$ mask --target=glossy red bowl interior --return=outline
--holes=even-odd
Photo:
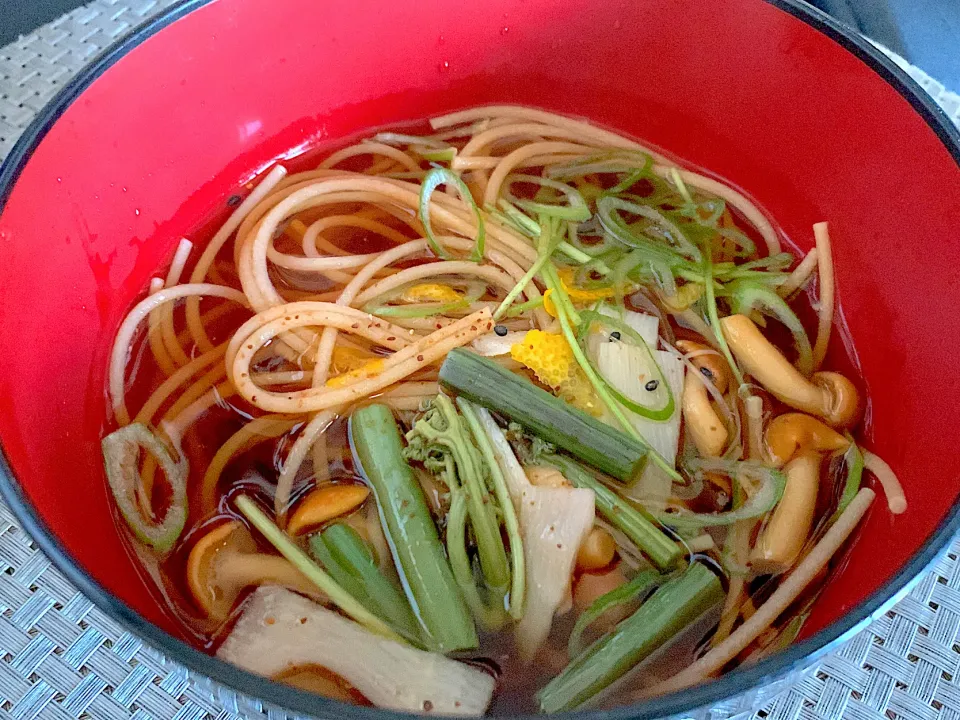
[[[635,716],[659,714],[716,699],[803,662],[887,602],[945,545],[960,484],[960,431],[952,418],[960,403],[960,380],[951,355],[960,332],[960,241],[960,147],[946,120],[875,52],[788,0],[645,0],[519,0],[320,3],[315,0],[196,0],[178,8],[114,50],[59,97],[28,132],[0,175],[0,440],[11,474],[3,481],[6,497],[44,548],[93,599],[174,657],[235,686],[303,710],[324,703],[264,684],[192,652],[172,637],[180,634],[147,591],[118,538],[100,465],[99,440],[105,417],[104,383],[107,349],[120,320],[180,239],[227,211],[225,199],[273,161],[368,130],[485,102],[521,103],[588,118],[650,142],[734,182],[754,197],[802,250],[812,246],[811,224],[831,220],[842,309],[871,404],[866,440],[900,472],[911,507],[898,518],[875,506],[846,566],[819,601],[800,647],[698,692],[622,712]]]

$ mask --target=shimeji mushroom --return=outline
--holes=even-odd
[[[726,392],[729,381],[729,371],[724,360],[719,356],[709,352],[691,357],[691,361],[703,377],[699,377],[694,373],[688,373],[684,384],[681,405],[687,431],[695,446],[702,455],[710,457],[717,457],[721,455],[728,441],[728,431],[712,404],[706,385],[707,381],[712,382],[720,393]],[[677,342],[678,349],[685,353],[709,351],[708,347],[699,343],[681,340]]]
[[[326,485],[313,490],[298,504],[287,525],[289,534],[298,535],[315,528],[329,521],[353,511],[365,502],[371,492],[366,486],[353,484],[341,484],[339,485]]]
[[[807,540],[814,517],[820,471],[821,455],[815,451],[807,450],[799,453],[785,466],[786,484],[782,497],[751,553],[750,563],[753,570],[761,574],[783,572],[795,562]]]
[[[810,450],[822,453],[835,452],[849,448],[850,441],[845,437],[814,417],[801,413],[785,413],[773,419],[768,425],[765,432],[766,444],[772,462],[779,467],[784,465],[800,452]]]
[[[480,716],[490,703],[495,684],[493,676],[476,667],[450,659],[441,654],[423,651],[378,635],[328,609],[282,588],[261,586],[247,601],[237,624],[217,652],[218,657],[249,671],[269,677],[278,677],[302,667],[319,666],[341,677],[376,706],[402,711],[447,715]]]
[[[757,572],[778,572],[789,568],[798,556],[811,531],[819,487],[820,465],[824,453],[840,451],[849,447],[849,440],[817,419],[802,413],[785,413],[770,422],[765,433],[766,444],[771,461],[778,466],[785,466],[786,483],[784,492],[779,504],[760,536],[751,554],[751,565]]]
[[[248,587],[262,585],[281,585],[315,597],[322,597],[324,593],[285,558],[260,552],[247,528],[241,522],[233,520],[217,526],[199,539],[190,552],[187,563],[187,578],[190,591],[198,605],[212,620],[223,621],[227,619],[241,591]]]
[[[853,384],[843,375],[833,372],[816,372],[808,379],[793,366],[772,343],[765,338],[753,321],[743,315],[732,315],[721,319],[723,332],[730,349],[743,369],[772,394],[787,405],[819,417],[835,428],[846,428],[855,424],[860,414],[859,394]]]

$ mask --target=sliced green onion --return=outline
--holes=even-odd
[[[505,180],[502,191],[505,198],[510,202],[532,213],[565,220],[584,221],[591,217],[591,213],[584,198],[575,188],[560,182],[539,176],[522,174],[510,174]],[[516,183],[527,183],[539,185],[543,189],[555,190],[567,199],[567,205],[560,205],[519,198],[512,193],[512,186]]]
[[[470,207],[474,214],[477,226],[477,233],[474,246],[469,259],[475,263],[483,260],[485,248],[485,229],[482,215],[473,198],[469,189],[460,177],[449,169],[437,167],[430,171],[423,180],[421,187],[419,209],[419,218],[423,226],[428,244],[439,259],[450,259],[450,254],[440,246],[433,231],[430,216],[430,199],[434,191],[441,185],[447,184],[456,187],[463,202]]]
[[[601,256],[592,258],[577,267],[574,273],[574,283],[579,287],[586,289],[592,289],[610,286],[610,280],[607,276],[612,272],[606,261],[616,262],[621,257],[620,250],[616,249]],[[593,276],[599,274],[599,278]]]
[[[643,337],[625,322],[598,311],[586,311],[581,313],[581,323],[576,336],[582,348],[593,325],[598,324],[612,328],[621,333],[620,342],[632,341],[632,345],[642,350],[649,368],[655,369],[656,377],[649,379],[657,381],[657,390],[661,396],[666,395],[662,407],[656,408],[641,404],[636,399],[628,397],[610,382],[598,371],[598,376],[617,401],[632,412],[652,420],[664,421],[672,417],[675,409],[675,398],[663,372]]]
[[[427,148],[414,146],[410,148],[427,161],[436,162],[444,162],[449,163],[453,161],[457,154],[457,148],[452,146],[441,148]]]
[[[600,153],[581,158],[562,164],[553,165],[545,169],[545,175],[550,178],[560,180],[581,177],[592,174],[604,174],[628,172],[640,167],[647,168],[652,165],[652,158],[642,151],[626,149],[620,149],[615,151]]]
[[[744,476],[754,476],[760,483],[760,487],[734,510],[718,513],[661,512],[652,513],[661,523],[680,530],[685,530],[728,525],[739,521],[758,517],[773,509],[782,497],[786,482],[786,476],[779,470],[770,468],[753,461],[728,462],[703,460],[698,463],[698,469],[725,473],[733,477]]]
[[[629,173],[627,177],[611,188],[603,192],[604,195],[616,195],[627,191],[642,179],[650,179],[651,175],[650,171],[653,164],[653,160],[651,156],[643,154],[644,162],[643,166]]]
[[[188,467],[185,457],[176,462],[162,441],[142,423],[132,423],[111,433],[102,440],[101,446],[108,483],[122,517],[137,539],[162,554],[171,550],[182,533],[187,517],[187,485]],[[141,481],[139,467],[139,457],[141,448],[151,454],[157,461],[166,478],[171,490],[169,505],[162,520],[155,522],[145,519],[136,503],[136,488]]]
[[[657,256],[657,251],[652,248],[633,250],[622,256],[615,265],[612,272],[612,280],[616,288],[626,288],[628,278],[637,281],[648,279],[653,280],[666,296],[671,297],[676,295],[677,289],[674,267],[670,261]],[[617,294],[622,298],[623,292]]]
[[[856,495],[861,486],[864,467],[864,460],[862,452],[851,436],[847,434],[850,445],[843,455],[845,465],[847,469],[847,473],[843,489],[835,511],[827,522],[826,527],[830,527],[844,511]]]
[[[689,205],[696,205],[682,178],[678,169],[672,166],[669,171],[670,176],[685,202]]]
[[[714,285],[712,253],[709,248],[703,255],[704,297],[707,317],[721,351],[737,381],[738,387],[742,387],[745,383],[744,377],[739,367],[736,363],[730,350],[720,322]]]
[[[717,224],[721,219],[726,208],[726,202],[720,198],[712,197],[696,203],[696,208],[692,218],[693,221],[719,230],[724,228],[717,228]],[[700,211],[706,209],[707,213],[705,218]]]
[[[597,271],[605,275],[610,273],[611,269],[602,258],[593,258],[566,241],[561,241],[556,249],[578,264],[596,263],[593,266]]]
[[[628,201],[618,197],[608,196],[600,199],[597,204],[597,216],[601,224],[608,233],[627,246],[636,248],[652,242],[663,245],[677,255],[695,262],[701,262],[702,258],[700,250],[689,240],[678,226],[652,207]],[[621,211],[640,216],[649,221],[646,227],[641,230],[643,236],[639,238],[619,214]]]
[[[347,615],[370,631],[399,642],[406,643],[404,639],[390,628],[385,622],[365,608],[360,602],[346,591],[316,563],[259,508],[254,501],[245,495],[239,495],[234,501],[237,508],[252,525],[289,561],[329,597],[331,601]]]
[[[608,592],[594,600],[588,608],[581,613],[577,620],[568,640],[568,655],[572,659],[583,651],[582,640],[583,634],[589,626],[610,610],[643,597],[652,589],[668,578],[653,570],[644,570],[628,582]]]
[[[570,224],[571,230],[568,232],[569,244],[592,259],[607,252],[616,247],[614,239],[608,234],[604,234],[598,238],[594,237],[599,241],[594,243],[584,243],[581,239],[574,223]]]
[[[543,306],[543,297],[541,296],[513,306],[504,314],[504,317],[511,318],[519,316],[529,311]]]
[[[498,320],[502,318],[519,295],[524,292],[528,285],[540,272],[545,263],[549,261],[561,237],[556,234],[554,224],[548,221],[540,224],[540,237],[538,256],[535,261],[516,285],[512,288],[493,314],[493,319]]]
[[[421,283],[417,281],[408,283],[376,297],[363,306],[363,312],[383,317],[408,318],[428,317],[468,308],[470,304],[478,300],[486,291],[486,284],[478,281],[464,281],[455,279],[443,283],[452,287],[463,286],[463,296],[460,300],[444,303],[424,303],[392,304],[395,300],[400,299],[407,291]],[[441,278],[432,278],[437,282],[441,282]]]
[[[429,317],[448,313],[470,307],[467,300],[447,303],[421,303],[406,305],[364,305],[363,311],[370,314],[385,318],[416,318]]]
[[[521,233],[531,238],[537,238],[541,233],[541,229],[539,224],[504,198],[501,197],[498,201],[498,206],[511,225],[517,228]]]
[[[725,240],[728,240],[734,243],[737,249],[734,254],[738,257],[748,257],[756,254],[756,244],[746,234],[734,228],[717,227],[715,229],[718,235]]]

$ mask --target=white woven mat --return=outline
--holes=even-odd
[[[118,626],[68,583],[18,525],[7,507],[0,503],[0,717],[4,720],[69,720],[293,720],[287,713],[236,693],[181,667]],[[713,720],[756,717],[777,720],[960,720],[960,539],[934,569],[897,606],[816,667],[695,715]],[[99,52],[135,26],[176,0],[97,0],[0,49],[0,158],[5,157],[26,125],[62,85]],[[960,96],[896,56],[895,60],[928,91],[960,126]]]

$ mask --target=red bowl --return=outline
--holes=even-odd
[[[594,0],[519,0],[319,3],[314,0],[192,0],[169,10],[108,51],[59,94],[27,131],[0,171],[0,436],[5,460],[1,486],[17,517],[64,573],[102,609],[185,665],[243,691],[297,711],[369,718],[376,710],[338,706],[243,673],[186,645],[181,630],[159,609],[119,540],[100,464],[107,348],[120,320],[180,238],[227,211],[226,198],[273,161],[368,130],[482,103],[517,102],[584,117],[653,143],[744,188],[777,219],[790,241],[807,250],[814,221],[831,220],[843,313],[872,403],[865,439],[892,463],[905,484],[911,508],[898,518],[876,507],[845,565],[817,604],[802,641],[775,657],[694,690],[602,714],[606,719],[662,716],[715,702],[804,665],[889,605],[940,552],[960,525],[954,504],[960,489],[960,429],[950,420],[960,405],[960,377],[949,360],[960,331],[960,275],[960,136],[920,89],[875,49],[797,0]]]

